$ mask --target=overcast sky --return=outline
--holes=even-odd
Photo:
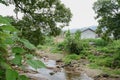
[[[95,15],[95,14],[92,8],[93,7],[93,3],[97,0],[61,0],[66,6],[70,8],[73,15],[72,20],[70,23],[69,28],[79,28],[91,26],[96,26],[98,24],[96,20],[94,19]]]
[[[61,0],[62,2],[63,3],[67,6],[65,7],[69,7],[70,8],[73,15],[72,20],[70,23],[69,28],[79,28],[91,26],[94,26],[98,24],[96,20],[94,19],[95,15],[95,14],[92,8],[93,7],[93,3],[97,0]],[[15,16],[14,12],[13,11],[14,6],[7,7],[1,4],[0,5],[0,15],[5,15],[3,16],[9,15],[11,15]]]

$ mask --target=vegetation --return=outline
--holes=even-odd
[[[1,61],[0,62],[0,79],[5,80],[28,80],[28,78],[27,77],[23,75],[19,75],[19,74],[15,68],[14,66],[19,66],[16,68],[20,68],[25,65],[22,64],[26,63],[35,68],[35,69],[43,67],[45,67],[45,66],[41,61],[35,60],[32,58],[31,58],[34,51],[36,47],[33,45],[38,45],[40,42],[43,43],[42,41],[44,36],[47,35],[54,35],[54,36],[59,34],[62,27],[66,26],[69,22],[71,17],[71,13],[69,9],[64,6],[59,0],[47,0],[43,1],[39,0],[21,0],[7,0],[9,1],[0,0],[0,3],[4,4],[7,6],[11,4],[14,4],[15,6],[15,12],[17,16],[18,14],[18,12],[22,12],[24,15],[25,16],[21,19],[23,20],[14,19],[9,17],[10,18],[0,16],[0,57]],[[8,46],[9,46],[11,52],[7,52],[9,51]],[[59,23],[61,25],[56,25]],[[12,57],[14,58],[9,58]],[[34,44],[31,44],[32,43]]]
[[[45,66],[41,61],[36,61],[32,59],[34,58],[28,58],[28,55],[32,55],[36,47],[27,40],[25,39],[19,38],[18,35],[20,32],[10,24],[11,20],[8,18],[0,16],[0,60],[1,58],[0,63],[0,79],[5,80],[28,80],[28,78],[27,77],[23,75],[19,75],[19,74],[16,69],[20,68],[21,70],[24,65],[22,65],[26,63],[32,66],[34,68],[46,67]],[[16,65],[17,67],[17,68],[15,67]]]
[[[38,68],[45,67],[45,66],[42,62],[38,60],[34,60],[34,54],[33,53],[36,48],[35,46],[36,46],[41,43],[45,43],[43,41],[45,35],[53,35],[55,36],[59,34],[61,30],[61,28],[67,25],[68,25],[69,21],[70,21],[71,15],[70,9],[66,8],[64,4],[63,4],[58,0],[43,0],[45,1],[37,0],[11,0],[3,1],[5,0],[0,0],[0,3],[4,4],[7,6],[11,4],[13,4],[15,5],[15,9],[16,17],[18,16],[18,12],[22,12],[24,15],[22,19],[22,20],[11,18],[13,17],[4,17],[0,16],[0,60],[1,58],[0,65],[0,79],[5,80],[28,80],[28,78],[27,77],[23,75],[19,75],[19,74],[16,69],[20,68],[21,70],[24,65],[22,65],[26,63],[36,69]],[[56,25],[59,23],[61,25]],[[17,67],[17,68],[15,67],[16,65]],[[31,58],[32,56],[33,58]],[[32,43],[34,44],[31,44]],[[11,58],[12,57],[14,58]]]
[[[37,49],[50,51],[50,53],[68,53],[62,60],[67,64],[71,62],[73,60],[79,60],[84,59],[90,61],[89,66],[93,68],[97,68],[101,69],[107,73],[112,74],[112,73],[120,75],[120,38],[119,31],[120,33],[119,22],[119,15],[120,15],[119,11],[120,1],[118,0],[97,0],[94,5],[94,9],[97,14],[97,17],[99,24],[97,31],[102,37],[103,38],[97,39],[80,39],[81,33],[80,31],[76,31],[75,33],[71,34],[69,30],[65,33],[64,41],[59,43],[55,43],[54,38],[49,35],[53,35],[55,36],[59,34],[61,30],[62,27],[67,26],[71,18],[71,14],[70,10],[63,5],[59,0],[12,0],[8,1],[0,0],[0,3],[7,5],[14,4],[15,8],[16,16],[19,11],[25,14],[24,15],[22,19],[23,20],[15,19],[14,19],[10,17],[6,17],[0,16],[0,80],[30,80],[24,75],[20,75],[18,71],[20,68],[20,70],[24,70],[24,65],[27,64],[31,66],[36,69],[39,68],[46,67],[42,62],[38,60],[34,60],[36,47],[37,45]],[[110,39],[109,36],[111,33],[113,34],[115,39]]]
[[[16,27],[17,29],[21,31],[20,37],[24,38],[30,41],[30,42],[36,46],[41,43],[42,45],[44,42],[44,36],[47,35],[51,35],[55,36],[60,34],[61,30],[62,27],[63,29],[63,27],[68,25],[68,24],[71,19],[72,13],[71,15],[70,9],[65,7],[65,5],[60,2],[62,1],[56,0],[42,0],[44,1],[38,0],[25,0],[23,1],[19,0],[15,1],[17,0],[11,0],[5,3],[10,4],[14,4],[15,6],[15,8],[16,16],[18,12],[22,12],[24,15],[22,19],[23,20],[15,19],[12,23],[12,25]]]
[[[90,45],[86,44],[86,42],[83,42],[80,38],[80,31],[76,31],[76,33],[72,34],[71,35],[69,30],[68,32],[67,30],[66,35],[64,42],[63,42],[59,44],[58,43],[58,47],[59,49],[67,51],[67,52],[79,55],[82,51],[84,49]]]
[[[119,60],[120,56],[120,50],[119,52],[120,46],[120,40],[113,40],[112,42],[108,42],[102,39],[85,39],[83,40],[79,39],[77,44],[72,48],[70,48],[70,46],[74,46],[74,45],[70,44],[72,45],[66,46],[71,43],[73,39],[74,40],[73,42],[74,44],[76,39],[74,38],[75,36],[75,34],[70,34],[69,31],[66,34],[66,36],[63,42],[62,42],[55,44],[53,40],[54,39],[46,38],[50,40],[47,41],[48,44],[47,45],[42,45],[42,48],[43,46],[45,51],[47,48],[50,43],[49,49],[54,49],[53,52],[58,53],[61,51],[61,53],[65,53],[63,52],[64,50],[66,54],[67,53],[65,57],[62,60],[66,63],[64,64],[68,64],[73,60],[77,60],[84,59],[89,60],[90,64],[88,65],[92,68],[97,68],[102,70],[106,72],[104,73],[111,74],[115,74],[115,75],[120,73],[118,70],[119,70],[120,66],[120,58]],[[76,46],[77,45],[82,45],[82,50],[77,48],[79,47],[77,46]],[[79,49],[81,53],[77,54]],[[69,48],[73,50],[71,50],[69,52]],[[92,45],[91,43],[92,41]],[[52,42],[52,46],[51,44]],[[46,46],[47,46],[46,48],[45,46]],[[70,41],[67,41],[68,40]]]
[[[94,7],[93,8],[97,15],[96,18],[97,20],[98,18],[98,22],[99,24],[97,32],[105,39],[107,40],[110,38],[108,38],[112,33],[115,39],[120,39],[120,33],[119,35],[120,29],[120,24],[119,26],[120,20],[119,21],[120,17],[120,12],[119,14],[120,6],[120,1],[118,0],[98,0],[94,3]]]
[[[80,58],[81,57],[75,54],[71,54],[66,56],[63,58],[64,63],[67,64],[71,64],[69,63],[73,60],[79,60]]]

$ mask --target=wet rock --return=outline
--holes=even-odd
[[[107,74],[102,74],[103,77],[109,77],[109,75]]]
[[[51,75],[52,75],[56,74],[53,72],[48,73]]]
[[[63,62],[62,59],[60,59],[55,61],[58,62],[56,63]]]

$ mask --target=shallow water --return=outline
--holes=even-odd
[[[44,77],[44,80],[93,80],[93,79],[89,77],[84,73],[80,74],[79,72],[79,74],[73,73],[68,73],[65,71],[67,70],[62,68],[61,71],[57,72],[53,72],[55,71],[52,69],[41,68],[36,70],[39,72],[37,74],[33,74],[33,75],[41,77]],[[43,61],[43,63],[47,65],[47,67],[51,67],[55,68],[56,66],[56,61],[52,60],[47,60],[49,61],[45,62],[43,60],[40,61]],[[35,70],[31,67],[28,68],[33,70]]]

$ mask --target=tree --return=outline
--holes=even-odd
[[[16,28],[22,31],[22,36],[23,36],[27,39],[32,43],[36,45],[38,45],[41,41],[42,38],[43,40],[43,34],[48,35],[54,35],[54,36],[58,35],[63,27],[68,25],[68,24],[71,19],[72,14],[71,13],[69,8],[66,8],[64,4],[62,4],[60,0],[10,0],[7,2],[6,0],[6,4],[13,4],[15,5],[15,9],[16,15],[19,11],[23,13],[24,13],[24,18],[23,16],[22,20],[15,20],[15,23],[12,25],[16,26]]]
[[[96,19],[98,19],[99,27],[98,25],[97,33],[99,33],[105,40],[106,36],[108,40],[108,36],[112,34],[113,34],[114,38],[116,39],[120,39],[120,32],[119,34],[120,30],[120,23],[119,25],[120,21],[120,0],[98,0],[94,3],[94,7],[93,8],[96,14],[97,14]]]
[[[18,30],[13,26],[9,23],[13,20],[11,18],[0,16],[0,80],[29,80],[26,76],[22,75],[21,75],[17,72],[16,68],[18,68],[22,70],[24,70],[19,66],[25,66],[22,64],[26,64],[26,63],[30,65],[31,66],[36,69],[39,68],[45,67],[45,66],[42,62],[38,60],[34,60],[33,55],[32,56],[33,52],[35,54],[34,50],[37,48],[27,40],[22,38],[18,37],[19,30]],[[13,66],[18,66],[16,67]],[[12,57],[14,58],[11,58]]]

